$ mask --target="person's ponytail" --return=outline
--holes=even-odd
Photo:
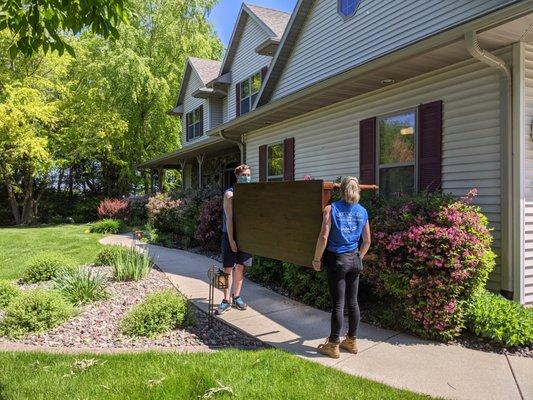
[[[355,204],[359,202],[360,196],[360,192],[359,183],[357,178],[348,176],[343,179],[341,183],[341,192],[343,200],[350,204]]]

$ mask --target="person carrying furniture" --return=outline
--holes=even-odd
[[[233,186],[225,191],[223,199],[223,215],[222,238],[221,249],[222,247],[222,261],[225,272],[230,275],[232,295],[230,299],[230,288],[224,290],[224,299],[216,309],[216,313],[220,315],[230,310],[232,306],[239,310],[246,310],[247,306],[240,294],[244,277],[244,269],[252,265],[252,255],[238,250],[234,235],[233,212]],[[237,182],[242,184],[251,182],[251,170],[248,165],[243,164],[235,168],[234,172],[237,178]]]
[[[358,324],[360,319],[360,312],[357,298],[359,281],[359,276],[363,267],[362,261],[370,246],[370,227],[366,209],[359,204],[360,190],[358,179],[354,177],[345,177],[340,186],[342,199],[327,206],[323,212],[323,219],[321,231],[317,241],[314,258],[312,265],[316,271],[321,271],[323,255],[332,303],[331,332],[325,343],[318,346],[318,352],[333,358],[340,358],[340,348],[353,354],[357,353],[356,337]],[[346,337],[340,342],[340,335],[343,324],[345,300],[348,308],[349,329]],[[362,237],[362,245],[358,245]]]

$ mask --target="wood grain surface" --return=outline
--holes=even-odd
[[[240,250],[256,255],[271,258],[304,266],[311,267],[316,243],[321,228],[323,207],[329,199],[329,194],[333,185],[319,180],[302,181],[272,182],[241,184],[235,184],[233,201],[235,234],[237,243]]]

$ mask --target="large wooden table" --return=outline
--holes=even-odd
[[[337,184],[320,180],[272,182],[241,184],[235,184],[233,202],[235,235],[238,246],[240,250],[253,254],[309,267],[311,268],[317,239],[321,229],[323,208],[329,203],[332,191]],[[363,189],[376,189],[374,185],[361,185]]]

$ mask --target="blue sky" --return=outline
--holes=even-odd
[[[209,19],[213,24],[218,35],[221,39],[224,45],[226,47],[230,39],[234,24],[235,24],[242,1],[238,0],[220,0],[210,14]],[[248,0],[244,2],[256,5],[275,9],[287,12],[292,12],[297,0]]]

